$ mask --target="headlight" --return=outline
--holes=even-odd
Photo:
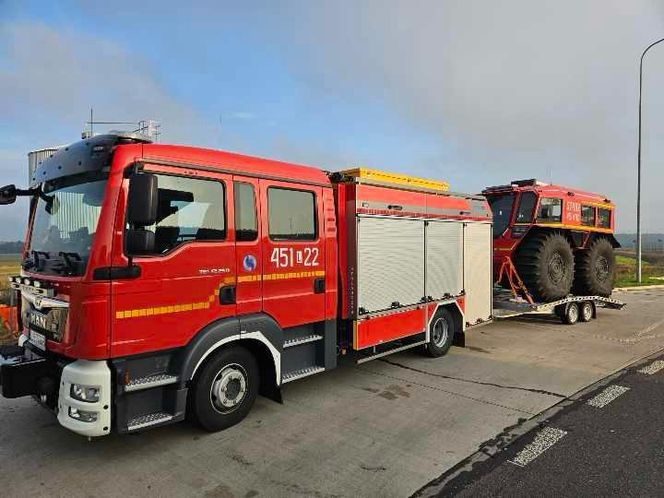
[[[80,385],[76,384],[72,384],[70,390],[70,396],[74,399],[80,401],[87,402],[91,403],[98,402],[100,398],[100,387]]]
[[[97,421],[98,417],[98,413],[96,412],[85,411],[70,407],[69,410],[69,416],[74,419],[77,420],[88,423],[92,423]]]

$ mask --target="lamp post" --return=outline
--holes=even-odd
[[[637,234],[636,241],[637,263],[637,272],[636,276],[638,283],[642,283],[642,248],[641,225],[641,141],[642,119],[642,94],[643,72],[643,61],[646,54],[652,47],[664,41],[664,37],[650,44],[641,54],[639,70],[639,90],[638,113],[638,147],[637,170]]]

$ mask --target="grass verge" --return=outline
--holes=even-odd
[[[619,251],[616,256],[616,276],[615,287],[626,287],[652,285],[664,285],[664,254],[654,253],[649,253],[643,254],[642,265],[642,282],[638,283],[635,276],[636,272],[636,257],[632,252],[624,251]]]

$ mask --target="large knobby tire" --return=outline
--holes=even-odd
[[[451,313],[448,309],[440,307],[430,321],[429,330],[430,341],[426,345],[425,350],[428,355],[432,357],[440,357],[446,354],[452,345],[456,331],[456,323]]]
[[[190,407],[193,417],[203,429],[213,432],[225,429],[238,423],[246,417],[254,403],[258,392],[259,382],[259,369],[255,358],[249,351],[242,347],[236,346],[221,351],[213,356],[202,368],[191,390]]]
[[[615,256],[612,244],[607,238],[598,238],[591,243],[586,249],[577,251],[576,258],[576,270],[574,284],[575,293],[579,295],[594,295],[606,297],[610,296],[613,289],[615,274]]]
[[[515,265],[528,290],[535,300],[546,302],[558,300],[568,295],[571,291],[574,274],[574,256],[568,240],[561,233],[554,232],[550,233],[540,233],[530,237],[523,242],[516,255]]]

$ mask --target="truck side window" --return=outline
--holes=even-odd
[[[258,238],[255,194],[253,185],[241,182],[234,182],[234,196],[235,218],[236,241],[254,241]]]
[[[604,208],[598,208],[598,226],[602,228],[611,228],[611,215],[612,213],[610,209]]]
[[[532,192],[525,192],[521,194],[516,219],[516,223],[530,223],[533,218],[536,201],[536,195]]]
[[[289,240],[313,240],[317,239],[316,226],[316,217],[314,192],[271,187],[268,190],[268,215],[269,235],[272,240],[282,241]]]
[[[225,206],[225,192],[223,184],[217,181],[166,175],[158,175],[158,204],[157,223],[151,227],[145,227],[155,233],[155,253],[160,254],[166,253],[179,245],[188,241],[199,240],[215,240],[220,241],[226,239]]]
[[[594,206],[582,205],[581,208],[581,221],[582,225],[587,226],[595,226],[595,210]]]
[[[539,213],[538,211],[537,221],[550,222],[561,222],[562,218],[562,200],[558,198],[542,198],[540,202]]]

